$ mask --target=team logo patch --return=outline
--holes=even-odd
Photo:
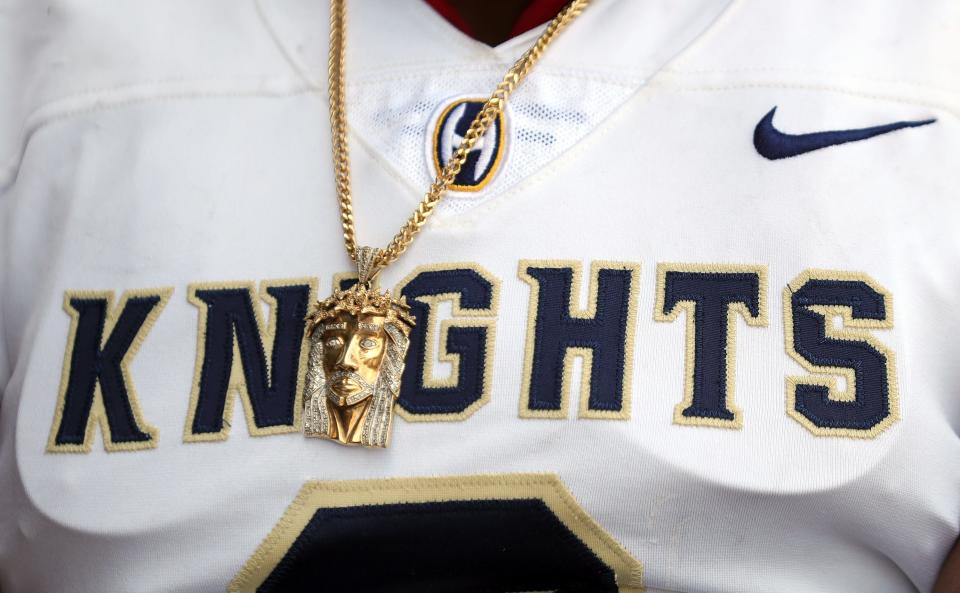
[[[433,119],[432,140],[428,146],[428,162],[433,162],[433,174],[438,174],[448,162],[462,141],[472,122],[483,106],[485,100],[473,98],[462,98],[454,100],[441,108]],[[450,189],[461,192],[475,192],[484,188],[492,181],[500,167],[504,155],[506,124],[505,114],[501,113],[490,126],[484,136],[475,145]]]

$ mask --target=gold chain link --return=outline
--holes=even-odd
[[[414,212],[385,249],[379,250],[374,267],[380,269],[393,262],[406,250],[433,212],[435,208],[456,178],[474,146],[483,136],[490,125],[502,113],[507,99],[538,61],[552,40],[586,8],[591,0],[573,0],[552,20],[537,41],[515,62],[478,113],[452,157],[437,176]],[[356,262],[357,250],[350,184],[350,172],[345,105],[344,70],[345,44],[345,0],[331,0],[330,54],[328,67],[330,112],[335,180],[345,247],[351,258]]]

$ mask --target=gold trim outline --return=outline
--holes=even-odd
[[[575,260],[523,260],[518,263],[518,277],[528,284],[531,290],[528,315],[519,414],[520,418],[568,419],[568,402],[571,389],[570,382],[574,359],[579,356],[582,360],[582,368],[578,412],[578,418],[595,419],[626,420],[630,418],[632,403],[632,380],[637,319],[637,305],[640,287],[640,263],[595,260],[591,262],[587,310],[580,310],[579,305],[582,276],[582,263]],[[621,380],[622,392],[622,406],[619,411],[589,410],[590,384],[592,372],[592,349],[580,347],[569,347],[564,354],[561,388],[560,410],[529,410],[529,401],[536,336],[536,324],[539,301],[539,282],[526,272],[530,268],[572,269],[572,276],[568,313],[571,318],[595,319],[599,286],[598,273],[603,269],[630,271],[630,286],[625,334],[623,375]]]
[[[158,447],[159,431],[144,420],[137,393],[130,371],[130,365],[163,309],[174,292],[174,288],[136,289],[124,291],[117,306],[112,306],[115,291],[68,290],[64,292],[63,308],[71,319],[54,417],[46,448],[49,453],[87,453],[91,451],[95,424],[99,424],[105,449],[109,452],[144,450]],[[75,298],[86,299],[105,299],[107,304],[106,316],[100,345],[101,349],[106,343],[130,298],[159,297],[159,301],[148,314],[120,363],[122,377],[128,393],[128,399],[135,423],[140,431],[150,435],[150,440],[135,442],[114,442],[106,415],[100,383],[96,381],[92,403],[82,444],[56,444],[56,438],[62,419],[71,369],[71,363],[79,321],[79,313],[71,306],[70,301]]]
[[[762,265],[658,263],[654,320],[660,322],[674,322],[683,311],[686,320],[684,378],[684,395],[681,403],[674,407],[673,422],[678,425],[705,426],[740,430],[743,425],[742,410],[736,407],[736,374],[737,312],[750,327],[765,327],[769,324],[768,307],[768,268]],[[725,402],[734,415],[734,420],[683,416],[682,412],[693,404],[696,343],[695,345],[696,328],[695,311],[697,304],[693,301],[679,301],[668,314],[664,314],[666,274],[670,271],[707,274],[752,273],[759,277],[759,316],[754,317],[745,303],[733,303],[728,306],[726,318],[727,329],[725,382],[726,387]]]
[[[865,329],[893,329],[893,298],[891,293],[866,273],[817,269],[806,269],[792,280],[783,291],[784,323],[784,339],[787,353],[814,377],[787,376],[786,381],[787,414],[816,436],[873,439],[900,419],[900,404],[895,352]],[[864,283],[882,296],[886,315],[883,320],[852,318],[852,307],[817,305],[806,307],[824,317],[825,336],[840,340],[865,342],[886,356],[887,383],[889,388],[888,416],[871,429],[861,429],[822,427],[818,426],[796,410],[796,389],[798,385],[814,385],[826,387],[829,391],[829,399],[836,401],[855,401],[857,388],[853,369],[841,367],[823,367],[812,364],[796,351],[793,345],[794,337],[792,294],[802,288],[810,280],[860,281]],[[845,377],[847,386],[846,391],[839,391],[836,375]],[[839,315],[843,320],[843,326],[840,330],[833,326],[832,319]]]
[[[643,566],[582,508],[557,475],[551,474],[502,474],[449,477],[405,478],[341,481],[310,481],[303,486],[293,502],[288,506],[280,520],[229,584],[228,593],[253,593],[265,581],[280,562],[318,509],[453,501],[541,499],[560,521],[603,562],[613,570],[621,593],[643,593]]]
[[[456,184],[449,185],[449,191],[464,192],[477,192],[485,188],[496,176],[505,152],[505,143],[506,111],[502,111],[497,118],[497,138],[498,144],[497,152],[487,174],[479,184],[469,186]],[[434,166],[434,174],[438,175],[444,169],[437,156],[440,131],[451,110],[464,103],[486,102],[487,98],[461,98],[453,101],[445,108],[434,122],[434,129],[431,155]]]
[[[490,401],[492,390],[492,379],[495,360],[496,325],[500,296],[500,280],[480,265],[472,262],[461,262],[418,266],[397,285],[392,294],[400,295],[405,287],[422,273],[452,271],[468,269],[475,272],[492,285],[490,305],[487,309],[470,309],[461,307],[461,294],[455,292],[424,296],[415,299],[428,305],[430,309],[429,323],[425,337],[425,357],[422,375],[419,379],[424,387],[454,388],[458,385],[460,355],[448,351],[447,340],[450,328],[486,328],[482,392],[479,398],[461,412],[446,414],[415,414],[406,410],[398,403],[395,408],[398,415],[408,422],[452,422],[465,420]],[[448,379],[435,379],[433,360],[436,355],[440,361],[452,364],[452,370]],[[438,305],[444,301],[452,301],[452,318],[439,322],[436,313]]]
[[[235,289],[247,290],[253,307],[256,327],[261,336],[268,378],[272,377],[271,358],[276,332],[278,307],[275,299],[267,292],[268,288],[309,285],[308,307],[316,298],[318,281],[314,278],[296,278],[280,280],[265,280],[260,283],[259,299],[255,281],[217,282],[192,283],[188,287],[188,302],[197,307],[199,312],[196,360],[187,416],[183,433],[183,442],[209,442],[226,440],[229,436],[233,414],[234,394],[241,400],[249,434],[253,436],[263,436],[299,432],[301,424],[303,387],[306,366],[309,355],[309,344],[305,333],[301,344],[295,391],[293,424],[260,428],[256,425],[235,334],[232,342],[232,364],[224,406],[223,427],[220,432],[196,434],[191,431],[198,403],[201,377],[205,355],[205,340],[207,325],[208,307],[195,293],[200,290]],[[271,312],[268,325],[264,331],[262,302],[269,304]]]

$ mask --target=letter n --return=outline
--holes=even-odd
[[[111,306],[114,296],[113,291],[66,291],[64,299],[64,308],[72,320],[65,354],[57,407],[47,447],[48,452],[89,452],[92,445],[95,425],[99,423],[103,437],[104,448],[108,451],[138,450],[157,447],[158,431],[143,420],[129,365],[174,290],[168,289],[133,290],[125,292],[116,308]]]
[[[309,305],[316,291],[316,281],[311,279],[262,282],[259,299],[253,282],[194,284],[189,287],[188,300],[199,308],[197,355],[194,378],[184,437],[186,442],[225,440],[229,434],[235,392],[243,404],[248,431],[254,436],[293,432],[299,430],[301,406],[301,383],[307,355],[304,345],[305,319]],[[262,322],[262,300],[271,305],[272,312],[268,327]]]
[[[573,261],[520,261],[519,276],[531,286],[524,369],[519,416],[533,418],[566,418],[568,394],[571,388],[574,361],[578,356],[582,362],[579,409],[579,418],[628,419],[630,414],[631,378],[636,318],[637,295],[639,288],[639,264],[596,261],[592,263],[588,291],[588,307],[582,310],[579,306],[582,271],[580,263]]]

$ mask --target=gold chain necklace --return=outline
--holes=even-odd
[[[331,18],[329,64],[329,95],[335,182],[346,251],[358,267],[358,283],[347,290],[336,290],[332,296],[316,304],[307,321],[311,343],[304,396],[304,433],[308,436],[333,440],[342,444],[385,448],[389,440],[394,404],[398,396],[411,330],[415,322],[404,299],[394,299],[389,292],[378,293],[371,284],[379,272],[402,255],[422,228],[453,183],[475,145],[503,111],[507,99],[533,67],[556,36],[586,8],[591,0],[573,0],[553,19],[538,39],[511,67],[475,117],[459,146],[437,176],[414,212],[385,249],[357,245],[353,217],[344,87],[345,27],[345,0],[331,0]]]

